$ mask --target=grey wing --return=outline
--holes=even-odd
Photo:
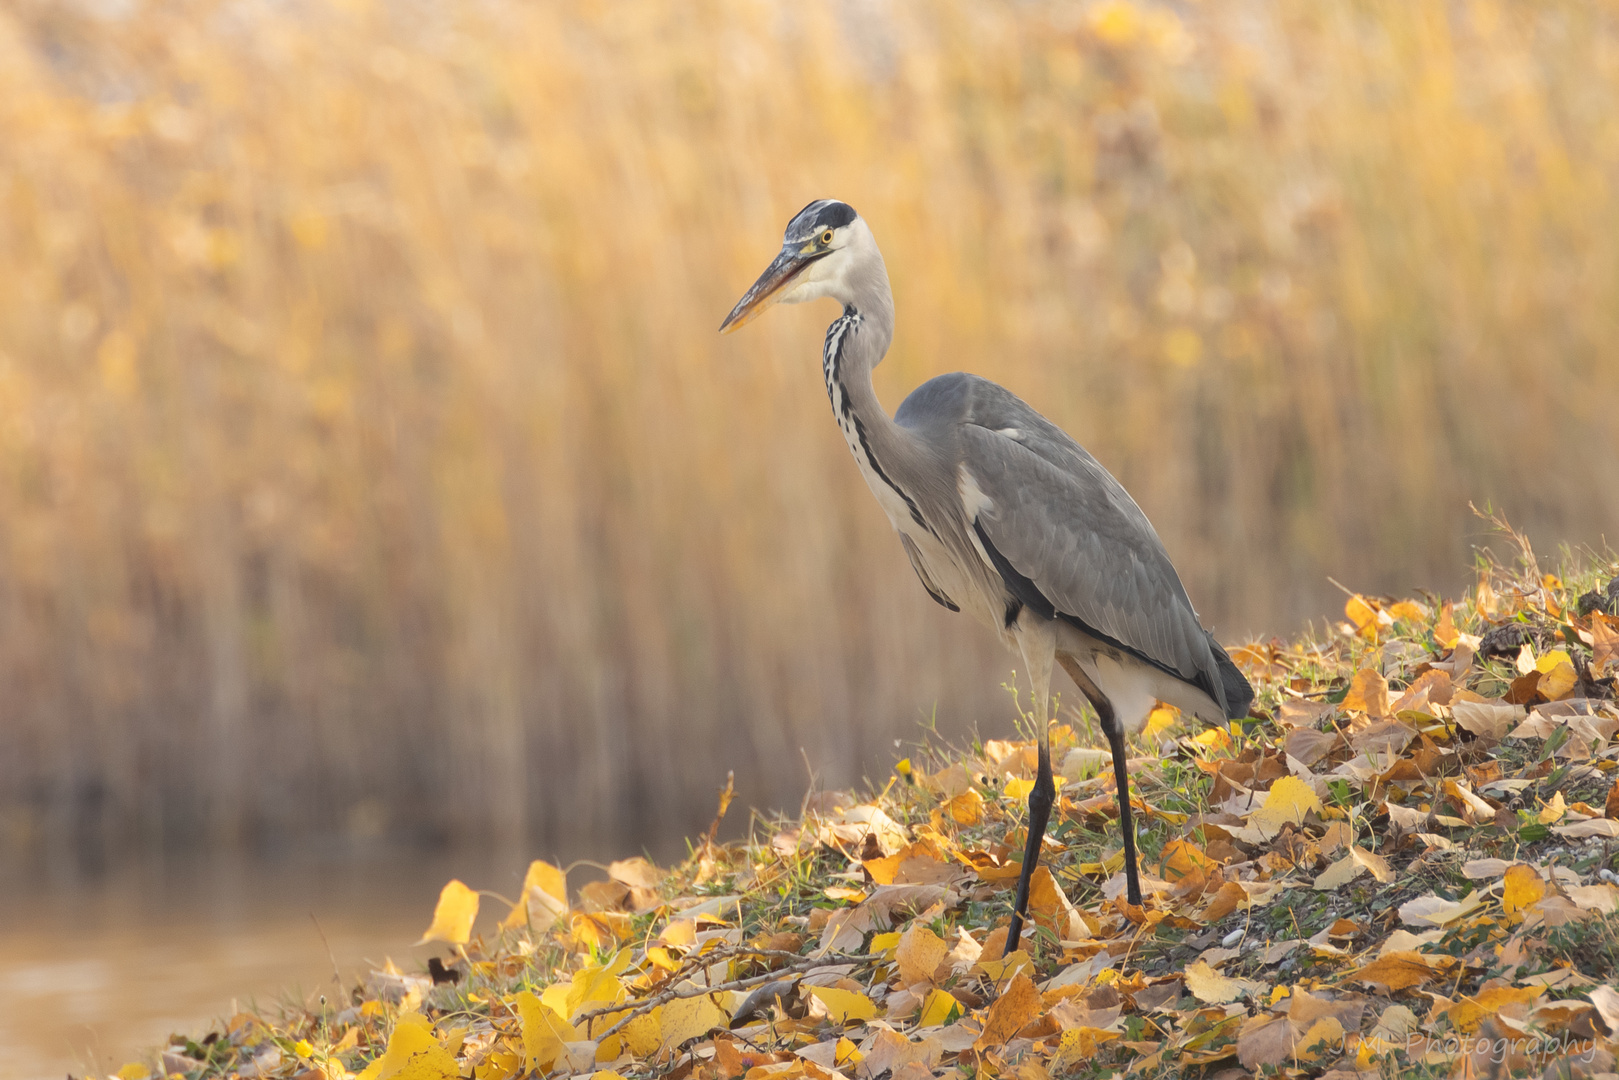
[[[1125,489],[1079,445],[1007,392],[989,417],[975,417],[960,427],[964,466],[978,490],[964,495],[980,541],[1014,596],[1050,617],[1061,617],[1095,637],[1112,643],[1203,690],[1230,715],[1232,702],[1227,701],[1224,653],[1204,630],[1155,530]]]
[[[934,601],[953,612],[960,612],[959,606],[936,585],[927,571],[926,564],[914,541],[903,532],[898,532],[899,537],[914,570],[924,589]]]

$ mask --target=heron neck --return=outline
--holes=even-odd
[[[892,304],[878,304],[869,314],[854,303],[848,303],[842,316],[829,326],[823,356],[826,385],[834,416],[874,492],[882,499],[885,489],[891,490],[906,506],[901,512],[921,523],[920,513],[912,496],[896,483],[892,470],[912,456],[908,434],[888,415],[877,398],[871,379],[871,369],[881,360],[891,338]]]
[[[843,314],[829,326],[823,354],[823,366],[829,395],[840,422],[849,417],[858,417],[869,434],[884,430],[895,425],[877,399],[871,378],[872,370],[883,358],[891,337],[891,306],[878,305],[869,311],[852,302],[845,305]]]
[[[871,384],[871,372],[883,359],[892,339],[894,316],[892,294],[880,254],[862,262],[852,276],[850,291],[844,296],[844,314],[829,327],[824,358],[829,391],[835,378],[847,387],[849,406],[863,413],[875,413],[868,420],[892,421],[882,409]]]

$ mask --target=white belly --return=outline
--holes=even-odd
[[[1212,724],[1224,723],[1223,713],[1213,699],[1197,688],[1132,655],[1092,638],[1066,623],[1059,623],[1057,650],[1074,658],[1112,705],[1117,718],[1129,735],[1141,731],[1156,702],[1162,701]]]

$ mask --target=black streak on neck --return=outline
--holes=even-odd
[[[842,352],[849,333],[858,330],[860,314],[852,304],[847,304],[843,316],[829,327],[825,363],[828,392],[836,409],[841,410],[841,420],[853,427],[867,463],[876,475],[904,501],[912,518],[918,525],[932,533],[932,529],[923,518],[915,501],[888,476],[872,452],[866,428],[860,418],[853,413],[847,386],[842,380]],[[834,335],[837,343],[833,349]]]

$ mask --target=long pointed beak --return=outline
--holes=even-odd
[[[729,333],[755,318],[779,299],[780,294],[818,255],[805,255],[795,248],[784,248],[738,302],[720,326],[720,333]]]

